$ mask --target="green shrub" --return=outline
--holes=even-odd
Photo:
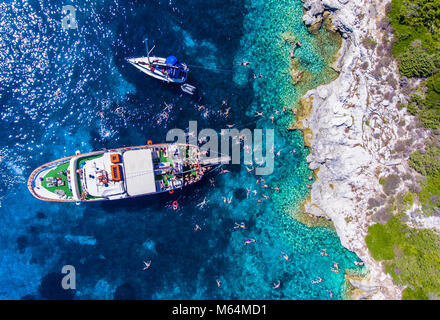
[[[440,0],[405,0],[400,16],[400,23],[412,26],[419,27],[425,27],[433,33],[437,33],[440,32]]]
[[[417,39],[421,41],[423,47],[427,49],[429,53],[434,52],[439,46],[440,36],[439,38],[439,33],[429,28],[433,23],[438,24],[438,16],[432,21],[428,20],[436,16],[429,14],[424,15],[426,12],[418,6],[419,0],[392,0],[392,7],[388,14],[397,41],[393,45],[393,54],[397,57],[404,53],[413,41]],[[417,19],[419,18],[412,15],[411,10],[422,17],[422,20],[426,20],[426,23],[420,23]],[[430,2],[438,2],[439,0],[431,1]]]
[[[374,51],[375,47],[376,49],[377,43],[374,39],[370,37],[367,37],[363,39],[362,42],[364,46],[365,47],[369,49],[373,49]]]
[[[424,50],[418,46],[416,47],[410,46],[404,54],[400,56],[400,62],[399,69],[401,74],[408,77],[427,77],[433,74],[435,67],[431,57]]]
[[[427,84],[428,89],[433,91],[438,94],[440,94],[440,73],[437,73],[428,79]]]
[[[410,155],[409,164],[414,169],[421,174],[425,176],[436,176],[440,174],[440,150],[433,146],[429,146],[424,154],[418,151],[415,152]]]
[[[369,227],[368,234],[365,239],[368,247],[373,258],[378,261],[385,260],[390,260],[394,258],[394,242],[392,238],[393,235],[387,231],[386,225],[379,224],[375,224]]]
[[[386,272],[390,274],[396,283],[408,287],[403,293],[403,299],[427,299],[431,296],[440,296],[440,236],[435,232],[431,230],[421,230],[408,227],[398,216],[394,216],[385,224],[376,224],[369,227],[366,242],[367,246],[370,251],[373,258],[380,261],[385,260],[386,268]]]

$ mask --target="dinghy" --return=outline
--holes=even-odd
[[[189,84],[185,84],[181,85],[181,87],[182,91],[191,95],[193,95],[196,89],[196,87]]]

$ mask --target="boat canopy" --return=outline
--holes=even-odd
[[[148,149],[143,149],[139,150],[132,150],[128,151],[123,154],[123,165],[125,170],[126,190],[129,196],[136,196],[146,194],[155,193],[156,189],[154,172],[152,158],[152,152]]]
[[[167,66],[167,76],[173,79],[186,79],[187,71],[188,71],[185,65],[179,62],[177,58],[174,56],[169,56],[168,58],[167,56],[165,63]]]
[[[178,63],[178,59],[174,56],[171,56],[167,57],[165,62],[167,65],[174,66]]]

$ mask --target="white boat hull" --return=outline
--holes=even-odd
[[[160,67],[156,67],[152,68],[152,64],[159,64],[166,68],[166,63],[165,65],[166,58],[158,57],[137,57],[135,58],[127,58],[126,60],[135,67],[139,70],[148,75],[157,79],[171,83],[184,83],[186,80],[186,78],[182,79],[174,79],[169,77],[162,71]]]

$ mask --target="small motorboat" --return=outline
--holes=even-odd
[[[157,79],[162,80],[167,82],[178,83],[184,83],[186,80],[188,75],[189,69],[186,64],[179,62],[175,56],[168,56],[167,58],[152,56],[150,54],[154,48],[154,47],[150,50],[148,50],[148,44],[147,47],[147,56],[143,57],[127,58],[126,60],[131,64],[144,73]]]
[[[196,87],[189,84],[185,84],[181,85],[181,87],[182,91],[191,95],[193,95],[196,89]]]

